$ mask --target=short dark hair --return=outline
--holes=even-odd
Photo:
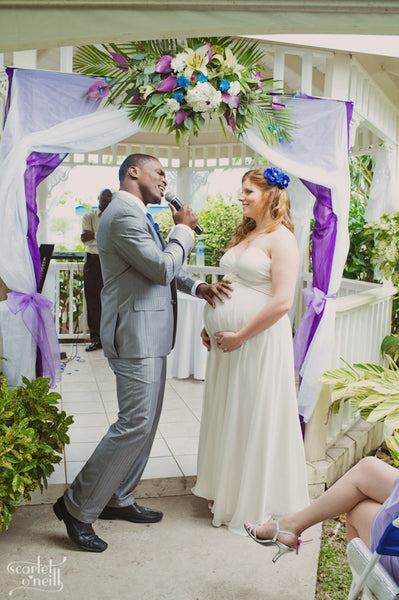
[[[144,154],[136,153],[130,155],[126,157],[120,167],[119,172],[119,180],[120,184],[122,184],[126,176],[128,169],[132,166],[139,166],[144,163],[150,160],[159,160],[155,157],[150,155]]]

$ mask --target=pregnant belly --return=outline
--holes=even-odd
[[[211,335],[218,331],[237,331],[241,328],[258,312],[270,301],[271,297],[259,291],[234,283],[234,288],[231,298],[222,303],[216,299],[216,308],[214,309],[208,304],[205,305],[204,312],[204,323],[206,331]]]

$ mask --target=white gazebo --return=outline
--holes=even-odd
[[[373,220],[384,212],[397,211],[399,207],[394,192],[399,163],[399,111],[397,103],[399,59],[335,49],[328,46],[315,48],[296,39],[295,43],[262,35],[259,43],[265,52],[264,75],[283,81],[286,88],[312,96],[354,103],[350,131],[350,150],[352,154],[376,154],[376,174],[381,178],[374,184],[370,206]],[[168,168],[178,168],[177,191],[182,197],[189,198],[190,174],[197,170],[206,171],[220,166],[234,168],[256,163],[264,153],[259,145],[247,139],[244,145],[231,136],[225,137],[218,128],[212,127],[191,141],[188,146],[177,147],[171,136],[140,131],[107,147],[96,150],[94,160],[91,152],[70,152],[63,164],[71,167],[80,164],[118,165],[118,158],[136,150],[158,156]],[[51,42],[43,35],[30,43],[28,34],[23,45],[17,45],[10,32],[4,37],[3,60],[4,66],[72,72],[73,47],[67,44],[137,38],[145,30],[148,38],[174,34],[171,30],[165,33],[165,24],[171,19],[169,14],[162,23],[163,33],[153,23],[149,31],[148,9],[160,3],[147,3],[146,8],[138,9],[135,2],[120,2],[114,15],[115,23],[107,22],[109,32],[93,31],[89,39],[83,37],[84,28],[78,27],[73,37],[66,38],[67,22],[59,23],[55,31],[57,43]],[[324,368],[338,364],[340,355],[349,361],[379,362],[379,342],[389,329],[392,289],[351,281],[340,285],[335,306],[335,341],[329,350],[328,364]],[[216,33],[253,33],[256,20],[256,33],[273,30],[273,22],[284,20],[287,33],[298,33],[293,21],[298,12],[308,20],[301,32],[307,31],[311,24],[323,32],[334,30],[332,13],[327,17],[321,2],[313,4],[313,11],[308,13],[295,2],[296,10],[281,16],[281,12],[266,12],[255,2],[241,2],[234,10],[226,11],[227,3],[220,2],[202,12],[186,2],[198,27],[212,34],[211,20],[216,17],[223,26]],[[315,410],[308,424],[306,435],[307,457],[326,471],[330,468],[325,460],[325,452],[354,422],[349,410],[325,423],[329,399],[323,390]],[[397,18],[396,3],[386,2],[385,11],[365,13],[363,32],[370,33],[373,29],[379,33],[391,33],[392,25],[386,17],[388,13]],[[38,188],[39,221],[38,242],[48,242],[48,190],[52,180],[47,179]],[[344,6],[335,6],[334,19],[341,32],[355,31],[355,7],[346,1]],[[134,6],[137,23],[146,21],[147,29],[135,29],[136,33],[117,33],[116,21],[127,11],[126,5]],[[311,208],[308,198],[307,206],[298,204],[298,228],[306,241]],[[0,78],[0,115],[4,112],[9,80],[4,73]],[[374,335],[372,342],[366,344],[361,335],[365,322]],[[302,286],[312,286],[305,255]],[[317,398],[321,389],[316,381],[310,381],[308,390]],[[181,34],[193,35],[188,19],[184,19]],[[41,14],[51,22],[54,13],[50,9],[51,1]],[[296,326],[304,310],[300,298],[296,310]],[[92,13],[88,7],[83,12],[82,24]],[[7,269],[0,274],[7,285]],[[335,473],[329,472],[325,479],[335,479]],[[37,16],[36,12],[32,17],[33,31]],[[173,12],[173,23],[179,13]],[[107,11],[106,3],[99,10]],[[21,4],[20,11],[29,9]],[[201,23],[206,12],[207,20]]]

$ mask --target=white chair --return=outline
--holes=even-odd
[[[356,593],[356,588],[363,588],[363,593],[359,596],[364,600],[399,600],[399,586],[392,578],[381,564],[376,563],[370,550],[360,538],[355,538],[347,545],[347,559],[352,572],[353,578],[352,584],[348,599],[359,597]],[[369,574],[364,572],[370,569]]]

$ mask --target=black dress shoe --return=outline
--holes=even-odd
[[[101,341],[96,341],[94,342],[93,342],[87,347],[85,349],[86,352],[91,352],[102,348],[102,346]]]
[[[98,517],[102,519],[113,520],[124,520],[136,523],[154,523],[160,521],[163,516],[162,512],[134,504],[126,507],[112,507],[106,506]]]
[[[53,509],[59,520],[64,520],[69,538],[79,547],[84,550],[92,552],[102,552],[107,548],[108,544],[97,536],[94,531],[91,524],[82,522],[73,517],[67,510],[63,497],[60,497],[54,505]]]

